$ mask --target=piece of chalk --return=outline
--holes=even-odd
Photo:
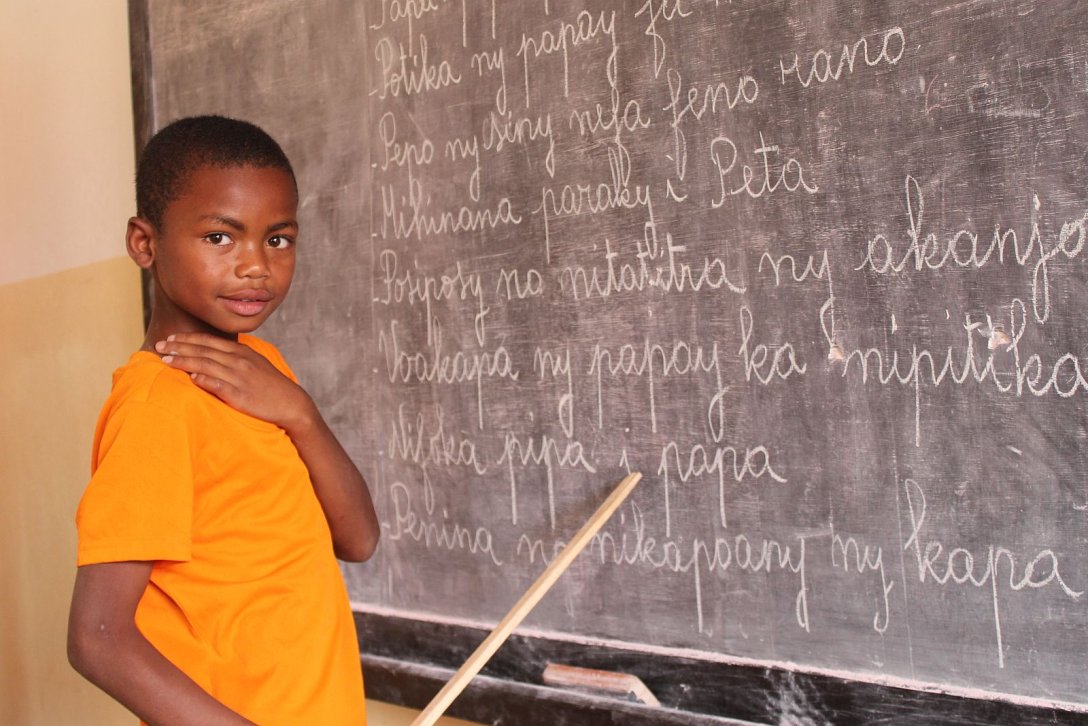
[[[646,685],[636,675],[550,663],[543,672],[543,682],[548,685],[586,688],[632,696],[640,702],[650,706],[659,707],[660,703]]]
[[[994,350],[1002,346],[1010,346],[1012,341],[1008,334],[999,329],[993,329],[990,334],[988,344],[988,350]]]

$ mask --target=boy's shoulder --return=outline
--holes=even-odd
[[[100,411],[96,425],[92,450],[92,473],[98,468],[105,453],[113,448],[115,443],[134,431],[144,446],[154,447],[148,436],[148,432],[173,432],[187,430],[194,413],[199,410],[199,402],[194,394],[199,390],[184,371],[172,368],[162,362],[158,355],[147,351],[136,351],[126,363],[114,371],[111,390]]]
[[[95,434],[94,461],[98,460],[100,447],[115,439],[125,427],[135,425],[146,431],[148,426],[165,431],[204,431],[216,428],[211,424],[222,424],[224,417],[242,420],[251,427],[255,420],[234,410],[196,385],[186,371],[165,364],[157,353],[141,350],[133,353],[125,364],[114,371],[111,390],[100,411]],[[245,334],[239,338],[240,342],[258,352],[286,375],[293,377],[282,356],[273,344]]]
[[[187,373],[179,369],[172,368],[161,361],[160,357],[154,353],[146,351],[137,351],[131,355],[128,361],[113,372],[112,389],[107,404],[117,405],[123,403],[160,403],[182,399],[190,393],[193,387]]]
[[[174,403],[202,393],[191,381],[187,372],[163,363],[159,355],[148,351],[135,351],[126,363],[114,371],[110,403],[139,402],[158,404]],[[241,335],[239,341],[259,353],[280,369],[286,371],[287,365],[279,351],[272,344],[250,335]]]
[[[296,383],[298,383],[298,379],[278,349],[273,344],[269,342],[248,334],[240,334],[238,338],[239,342],[244,344],[254,350],[265,358],[281,373]]]
[[[238,341],[251,348],[267,359],[278,369],[285,374],[293,377],[287,364],[283,356],[277,348],[271,343],[250,334],[239,334]]]

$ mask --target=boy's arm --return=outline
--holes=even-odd
[[[360,472],[330,430],[310,396],[299,386],[281,373],[264,357],[246,345],[204,333],[181,333],[155,344],[166,364],[188,371],[197,385],[244,413],[277,424],[288,433],[309,471],[313,486],[330,528],[337,558],[352,561],[364,561],[372,555],[377,545],[380,530],[368,487]]]
[[[115,562],[82,566],[78,569],[70,612],[68,634],[68,657],[74,668],[149,724],[208,725],[236,726],[251,723],[216,700],[158,652],[137,629],[134,619],[136,607],[148,583],[152,567],[152,562]]]

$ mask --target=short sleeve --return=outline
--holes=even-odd
[[[128,402],[112,413],[105,425],[98,453],[97,465],[77,511],[78,565],[132,560],[147,561],[163,560],[186,561],[191,558],[191,532],[193,501],[193,479],[189,429],[177,415],[155,404],[144,402]]]
[[[294,382],[299,383],[297,378],[278,349],[270,343],[254,336],[250,335],[242,335],[238,337],[242,343],[253,349],[272,363],[274,367]]]

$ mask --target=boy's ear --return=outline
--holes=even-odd
[[[126,234],[126,246],[129,255],[141,269],[150,269],[154,261],[155,253],[155,240],[156,232],[153,226],[146,220],[140,217],[133,217],[129,219]]]

